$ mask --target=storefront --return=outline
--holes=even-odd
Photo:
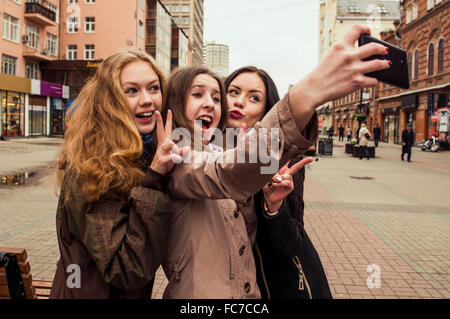
[[[400,124],[399,107],[395,107],[391,108],[384,108],[380,110],[383,116],[383,136],[382,141],[388,143],[395,143],[397,144],[401,142],[401,139],[399,135]]]
[[[30,80],[6,74],[0,73],[0,132],[3,137],[16,137],[25,135],[25,103],[26,93],[30,93],[31,85]]]
[[[47,98],[41,96],[31,95],[29,96],[28,113],[28,122],[29,120],[28,135],[31,136],[43,136],[48,135],[47,132]]]
[[[52,98],[51,101],[51,134],[52,136],[59,135],[63,135],[64,133],[64,114],[65,116],[64,107],[64,103],[62,99],[58,98]]]

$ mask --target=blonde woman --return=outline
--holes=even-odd
[[[149,182],[149,166],[153,152],[152,142],[155,125],[155,111],[161,110],[165,92],[165,78],[152,57],[138,50],[125,50],[111,56],[102,63],[93,77],[84,87],[69,114],[70,125],[65,134],[65,140],[58,161],[58,181],[60,188],[60,195],[56,218],[57,232],[61,258],[58,262],[50,298],[147,298],[151,296],[154,275],[162,260],[168,229],[167,197],[163,193],[146,187]]]

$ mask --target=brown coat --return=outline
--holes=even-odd
[[[176,166],[171,174],[167,189],[170,196],[171,221],[168,245],[168,256],[162,267],[170,281],[164,293],[164,298],[260,298],[260,293],[256,281],[256,271],[252,251],[256,230],[256,218],[253,204],[252,195],[257,193],[273,176],[260,174],[260,168],[267,165],[259,162],[251,165],[247,160],[244,164],[227,163],[223,160],[230,151],[232,158],[236,158],[236,148],[222,153],[202,153],[210,160],[204,160],[200,163],[183,163]],[[291,158],[306,151],[317,140],[318,130],[317,116],[313,117],[308,126],[301,134],[298,130],[292,117],[286,96],[266,116],[262,121],[255,124],[256,131],[246,134],[245,142],[248,147],[250,134],[260,134],[258,128],[280,128],[280,165],[284,165]]]
[[[161,192],[140,186],[133,188],[128,196],[112,191],[101,196],[99,200],[90,203],[80,195],[76,197],[65,205],[61,205],[65,187],[63,183],[56,218],[57,233],[61,257],[58,262],[50,297],[52,298],[150,298],[153,284],[154,276],[164,257],[165,245],[167,238],[169,217],[168,208],[168,197]],[[68,266],[74,264],[80,266],[81,288],[69,288],[66,281],[73,282],[70,277],[73,272],[67,272]]]

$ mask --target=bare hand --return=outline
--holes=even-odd
[[[295,164],[289,168],[289,162],[281,168],[268,184],[263,187],[264,198],[268,207],[269,211],[273,212],[277,210],[281,207],[282,200],[290,194],[294,188],[293,179],[293,175],[296,173],[307,164],[313,161],[313,157],[308,157]]]
[[[151,164],[150,168],[159,173],[164,175],[171,171],[175,165],[182,162],[182,156],[187,153],[191,149],[187,146],[180,149],[177,146],[171,139],[172,133],[172,113],[169,109],[167,116],[166,125],[164,126],[161,114],[157,111],[155,112],[156,116],[158,146],[153,160]]]

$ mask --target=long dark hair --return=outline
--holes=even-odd
[[[246,66],[236,70],[227,77],[224,83],[226,93],[230,85],[233,80],[238,76],[243,73],[256,73],[260,77],[264,84],[266,92],[266,103],[264,113],[264,115],[268,113],[271,108],[280,100],[279,96],[278,91],[274,82],[270,76],[264,70],[256,68],[255,66]]]
[[[238,69],[231,73],[225,80],[224,86],[226,93],[232,81],[238,76],[243,73],[256,73],[264,83],[266,92],[266,103],[264,113],[265,116],[275,104],[280,100],[277,88],[273,80],[264,70],[251,66],[247,66]],[[303,198],[303,193],[304,187],[303,187],[305,175],[305,168],[303,168],[293,176],[294,189],[286,198],[286,203],[292,215],[300,224],[301,229],[304,229],[303,218],[304,207]],[[264,196],[262,190],[255,195],[255,202],[260,203],[264,200]],[[299,157],[291,160],[290,166],[291,166],[303,158]]]

